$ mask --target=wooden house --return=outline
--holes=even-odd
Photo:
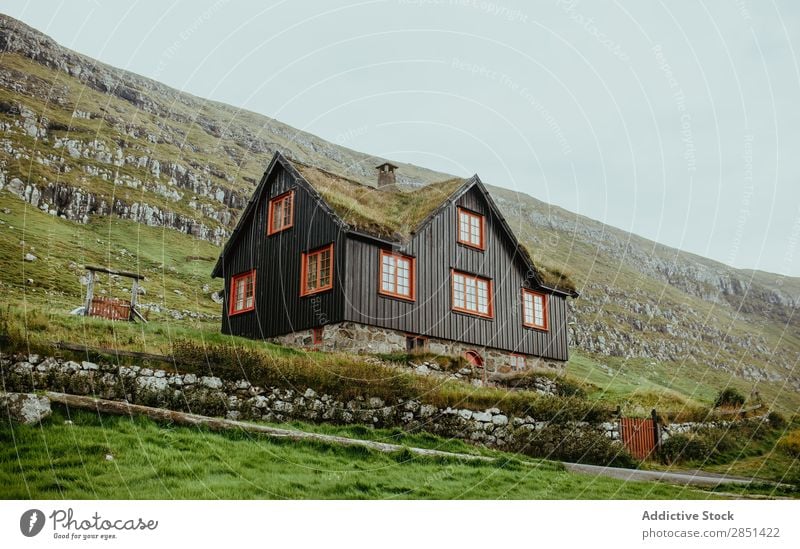
[[[224,333],[320,349],[375,353],[426,350],[438,354],[462,354],[475,364],[497,369],[521,369],[542,361],[557,365],[568,359],[567,298],[578,296],[574,291],[546,285],[477,175],[465,180],[452,179],[413,189],[395,184],[395,166],[387,163],[378,167],[377,186],[370,186],[324,170],[296,162],[276,152],[219,258],[212,275],[226,281],[221,329]]]

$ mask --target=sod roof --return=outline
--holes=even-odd
[[[339,217],[354,229],[376,236],[400,241],[408,239],[414,231],[468,180],[453,178],[416,188],[408,188],[395,185],[388,189],[380,189],[366,185],[355,180],[295,161],[290,161],[303,178],[316,190]]]

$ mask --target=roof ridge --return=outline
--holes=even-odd
[[[301,166],[319,171],[331,176],[365,187],[374,189],[377,188],[372,186],[357,180],[350,176],[343,175],[321,167],[304,162],[282,155],[284,159],[293,164],[297,164]]]

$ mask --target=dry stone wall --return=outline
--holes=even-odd
[[[24,393],[45,390],[109,399],[227,418],[279,422],[296,420],[342,424],[365,424],[380,427],[397,426],[409,431],[422,430],[443,436],[471,441],[500,449],[516,449],[524,446],[527,439],[548,426],[547,422],[531,417],[511,417],[494,408],[483,410],[440,408],[414,400],[388,402],[378,398],[359,397],[348,401],[341,401],[330,395],[317,393],[314,389],[305,387],[294,389],[255,386],[246,380],[226,381],[214,376],[199,376],[137,366],[120,366],[84,361],[80,362],[31,355],[26,357],[0,357],[0,370],[6,391]],[[600,427],[581,422],[569,423],[569,429],[600,432]]]

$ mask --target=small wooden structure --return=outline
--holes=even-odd
[[[88,277],[84,315],[100,317],[113,320],[135,321],[137,318],[146,323],[147,321],[137,309],[137,301],[139,289],[139,281],[146,278],[142,275],[135,273],[87,265],[85,267]],[[97,278],[97,272],[129,278],[133,279],[130,300],[126,301],[119,298],[94,296],[94,289]]]

